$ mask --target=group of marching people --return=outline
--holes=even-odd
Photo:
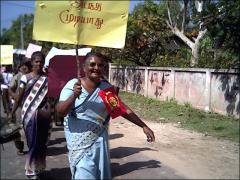
[[[7,83],[4,82],[0,85],[6,88],[2,92],[2,97],[7,99],[5,101],[3,98],[3,104],[7,104],[4,106],[4,110],[7,116],[8,123],[12,124],[20,122],[25,134],[28,149],[25,166],[25,174],[28,178],[33,179],[37,179],[39,174],[45,169],[46,165],[46,161],[47,143],[50,136],[50,132],[52,125],[52,121],[50,111],[50,106],[46,96],[48,89],[48,83],[47,74],[43,70],[44,63],[45,57],[43,53],[39,51],[32,53],[30,61],[26,59],[25,61],[21,62],[18,73]],[[19,138],[14,140],[19,155],[24,154],[24,141]],[[2,73],[2,74],[4,78],[4,73]]]
[[[12,65],[11,67],[11,65],[4,66],[6,67],[1,67],[2,72],[1,73],[1,90],[3,109],[5,114],[6,114],[8,118],[10,115],[13,104],[16,99],[18,94],[17,91],[20,81],[21,76],[30,72],[31,68],[31,63],[28,59],[24,58],[20,63],[17,69],[17,73],[16,71],[14,76]],[[18,108],[14,116],[7,121],[8,125],[7,127],[9,127],[12,129],[15,127],[21,127],[21,112],[20,108]],[[15,145],[18,151],[16,152],[20,155],[24,155],[23,149],[24,151],[24,143],[21,139],[21,135],[22,134],[18,133],[18,138],[14,139]]]
[[[109,121],[112,113],[119,112],[119,103],[123,104],[124,108],[124,112],[120,115],[131,122],[142,128],[143,132],[146,136],[148,142],[155,142],[154,133],[130,108],[121,101],[114,90],[114,86],[104,79],[104,72],[107,65],[106,57],[99,53],[93,52],[89,52],[85,57],[83,65],[84,77],[79,78],[75,78],[67,82],[61,92],[58,104],[56,106],[56,110],[61,117],[64,117],[64,131],[67,144],[70,168],[72,175],[72,179],[111,179],[108,130]],[[24,69],[21,65],[19,68],[19,74],[15,75],[8,88],[9,95],[14,100],[10,110],[6,112],[9,119],[13,119],[17,117],[18,112],[20,108],[21,124],[25,133],[28,150],[25,166],[25,175],[31,179],[38,179],[43,171],[46,167],[46,161],[47,143],[49,139],[52,126],[51,111],[49,103],[46,95],[48,91],[48,79],[43,67],[44,65],[45,57],[42,52],[38,51],[32,54],[31,59],[31,67]],[[23,141],[18,139],[14,143],[18,142],[19,154],[23,153]]]

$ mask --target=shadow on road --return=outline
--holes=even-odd
[[[117,133],[115,134],[110,134],[109,137],[110,140],[124,137],[124,135],[122,134]]]
[[[111,166],[112,176],[115,177],[130,173],[130,172],[141,169],[153,168],[157,168],[161,167],[161,162],[154,160],[150,160],[148,161],[129,162],[121,165],[118,163],[111,163]],[[111,159],[118,159],[126,157],[142,151],[156,151],[150,148],[142,148],[124,147],[119,147],[110,150],[110,155]]]
[[[51,146],[56,144],[60,144],[67,141],[66,140],[65,138],[57,138],[53,140],[49,140],[48,146]]]
[[[157,151],[150,148],[141,148],[125,147],[117,147],[119,148],[115,148],[110,150],[110,154],[111,158],[121,158],[132,155],[133,154],[138,153],[142,151],[147,151],[145,150],[149,151],[151,150],[152,151]]]
[[[47,152],[47,156],[55,156],[63,154],[66,154],[68,151],[66,146],[62,147],[48,147]]]
[[[63,126],[58,126],[60,127],[53,127],[52,129],[53,133],[55,131],[64,131],[64,130]]]
[[[161,166],[161,162],[154,160],[148,160],[150,161],[133,162],[129,162],[125,164],[120,165],[119,163],[111,163],[112,178],[113,177],[115,177],[127,174],[133,171],[141,169],[156,168],[162,167]]]
[[[58,180],[60,179],[69,180],[71,179],[71,175],[70,168],[52,168],[51,170],[43,172],[45,173],[41,175],[40,178],[42,180]]]

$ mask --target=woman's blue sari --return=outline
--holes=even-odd
[[[102,89],[107,88],[111,86],[109,83],[102,81],[95,91],[90,95],[82,86],[82,92],[79,98],[76,99],[75,104],[70,113],[65,117],[64,121],[64,125],[65,135],[69,152],[69,161],[73,179],[111,179],[110,162],[109,150],[108,141],[108,126],[104,123],[109,118],[108,113],[102,99],[98,96],[98,92]],[[79,80],[73,79],[68,82],[63,89],[61,93],[59,101],[64,101],[70,97],[73,93],[73,88],[74,84]]]

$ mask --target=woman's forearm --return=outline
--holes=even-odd
[[[135,113],[129,113],[131,114],[126,114],[122,115],[122,116],[131,122],[137,125],[142,128],[147,125],[141,120],[140,119]]]
[[[64,117],[66,116],[73,106],[76,98],[74,95],[75,94],[71,95],[68,99],[64,101],[60,101],[56,106],[56,109],[59,115],[59,116]]]
[[[125,105],[127,113],[126,111],[126,114],[122,115],[122,117],[126,118],[126,119],[142,128],[147,125],[132,111],[129,107]]]
[[[59,116],[64,117],[69,113],[72,107],[74,107],[74,104],[77,97],[78,99],[81,93],[81,81],[79,78],[78,82],[75,83],[73,89],[73,93],[69,98],[64,101],[61,101],[57,104],[56,109],[59,115]]]

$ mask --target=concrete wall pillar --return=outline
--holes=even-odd
[[[171,74],[170,79],[171,77],[170,81],[172,82],[172,88],[171,86],[172,92],[171,98],[175,99],[175,70],[173,69],[171,69],[171,73],[169,74]]]
[[[144,79],[145,83],[144,90],[144,96],[147,97],[148,97],[148,77],[149,71],[148,73],[148,68],[143,69],[145,70],[145,74]]]
[[[206,91],[206,101],[207,103],[206,102],[207,106],[205,107],[205,111],[211,111],[211,72],[210,70],[206,70],[206,85],[205,83]]]

